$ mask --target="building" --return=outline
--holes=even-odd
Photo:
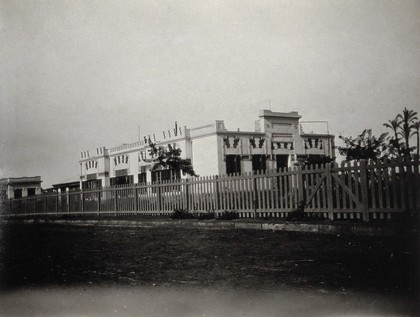
[[[82,188],[93,188],[124,184],[141,183],[169,179],[174,176],[167,171],[151,171],[150,156],[148,150],[150,141],[162,146],[172,145],[182,150],[182,158],[190,160],[196,173],[201,176],[218,175],[285,168],[293,165],[310,155],[321,155],[335,157],[334,146],[334,136],[328,133],[317,134],[304,132],[300,123],[301,116],[296,112],[285,113],[262,110],[259,115],[259,119],[255,123],[255,131],[235,131],[227,130],[223,120],[218,120],[208,125],[194,128],[178,127],[176,123],[174,128],[163,132],[159,137],[155,135],[149,136],[138,142],[125,144],[113,148],[99,147],[94,152],[88,151],[81,152],[80,167],[80,179]]]
[[[42,193],[41,185],[42,181],[40,176],[35,176],[33,177],[28,177],[6,178],[0,179],[0,197],[3,198],[14,199],[31,196],[41,195]]]
[[[68,181],[70,182],[66,182],[55,184],[52,185],[53,192],[62,193],[68,192],[79,191],[80,189],[80,181]]]

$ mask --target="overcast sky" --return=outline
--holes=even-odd
[[[302,120],[327,120],[332,134],[356,135],[366,128],[373,128],[375,134],[383,133],[382,123],[393,118],[405,107],[420,111],[420,1],[246,1],[202,1],[138,0],[134,1],[74,0],[31,1],[27,0],[0,0],[0,108],[0,144],[1,150],[0,177],[42,176],[44,188],[61,181],[78,180],[80,152],[102,146],[110,147],[138,140],[138,125],[143,134],[156,134],[173,127],[175,119],[181,125],[193,127],[224,119],[228,129],[252,130],[259,111],[271,107],[273,111],[297,111],[303,116]]]

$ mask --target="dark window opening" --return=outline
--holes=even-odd
[[[90,180],[82,182],[82,189],[93,189],[100,188],[102,187],[102,183],[101,180]]]
[[[139,173],[138,176],[138,184],[145,184],[147,181],[147,173]]]
[[[97,174],[95,173],[91,174],[87,174],[87,179],[88,181],[92,180],[96,180],[97,178]]]
[[[181,172],[179,171],[174,171],[167,169],[163,170],[152,171],[151,175],[152,179],[152,183],[155,182],[160,182],[175,181],[181,179]],[[170,192],[175,190],[179,191],[181,186],[177,185],[171,185],[165,186],[165,183],[164,185],[160,187],[161,192]],[[152,191],[152,192],[156,192],[157,188],[153,186]]]
[[[289,155],[276,155],[276,166],[277,170],[288,167],[288,163]]]
[[[36,192],[35,188],[28,188],[27,191],[28,196],[34,196]]]
[[[110,185],[113,186],[120,185],[124,185],[133,184],[134,182],[134,176],[132,175],[126,175],[124,176],[118,176],[110,179]]]
[[[15,189],[14,192],[14,198],[22,198],[22,189]]]
[[[176,180],[181,178],[181,172],[179,171],[174,171],[167,169],[163,169],[165,170],[160,170],[152,171],[151,174],[152,182],[161,181],[163,181]]]
[[[309,156],[307,155],[297,155],[297,160],[299,164],[303,164],[307,158]]]
[[[226,173],[228,174],[241,173],[241,159],[240,155],[226,155]]]
[[[253,155],[252,158],[252,168],[253,172],[260,171],[265,172],[266,170],[266,156],[264,155]]]
[[[138,174],[138,184],[141,185],[146,185],[147,183],[147,173],[145,172],[143,172]],[[143,194],[147,192],[147,188],[142,188],[139,192]]]
[[[127,176],[128,174],[128,169],[122,169],[120,170],[116,170],[115,173],[116,177]]]
[[[146,165],[148,166],[140,166],[140,173],[138,175],[138,184],[143,184],[147,183],[147,172],[150,168],[150,165]]]

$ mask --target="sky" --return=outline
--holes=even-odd
[[[400,113],[404,107],[420,111],[420,1],[337,1],[226,0],[200,1],[141,0],[137,1],[79,0],[0,0],[0,177],[42,176],[44,189],[60,182],[78,180],[80,152],[103,146],[110,147],[137,141],[139,128],[142,136],[173,128],[175,120],[181,126],[196,127],[222,119],[228,129],[253,130],[259,111],[265,109],[283,112],[298,111],[304,120],[327,120],[331,134],[353,136],[371,127],[375,135],[386,131],[382,124]]]

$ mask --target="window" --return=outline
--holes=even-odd
[[[228,174],[241,173],[241,159],[240,155],[226,155],[225,162],[226,160],[226,173]]]
[[[89,180],[82,182],[82,189],[93,189],[100,188],[102,187],[102,183],[101,180],[98,180],[94,179],[96,180]]]
[[[22,189],[15,189],[14,192],[14,198],[22,198]]]
[[[147,173],[139,173],[138,176],[138,182],[139,184],[143,184],[147,182]]]
[[[146,165],[148,166],[140,166],[140,173],[138,175],[138,184],[145,184],[147,181],[147,170],[150,169],[150,165]]]
[[[128,169],[120,169],[122,170],[117,170],[115,171],[116,175],[116,177],[124,176],[128,175]]]
[[[288,166],[289,155],[276,155],[276,166],[277,170],[284,168],[287,168]]]
[[[161,181],[166,181],[179,179],[181,178],[180,171],[175,171],[177,172],[167,169],[163,169],[165,170],[159,170],[153,171],[151,172],[152,182]]]
[[[175,171],[177,172],[167,169],[163,169],[165,170],[160,170],[152,171],[151,175],[152,179],[152,184],[153,182],[162,181],[175,181],[180,179],[181,177],[180,171]],[[181,190],[179,185],[170,185],[172,184],[166,185],[164,184],[163,186],[159,186],[161,192],[170,192],[175,190],[177,191]],[[151,192],[155,193],[157,191],[157,187],[153,187]]]
[[[34,196],[36,192],[35,189],[36,188],[28,188],[27,191],[28,196]]]
[[[134,176],[132,175],[126,175],[124,176],[118,176],[110,179],[110,184],[111,186],[120,185],[124,185],[133,184],[134,180]]]
[[[252,169],[254,172],[259,171],[265,172],[266,170],[266,156],[264,155],[252,155]]]
[[[95,173],[91,174],[87,174],[87,179],[88,181],[92,180],[96,180],[97,178],[97,174]]]

